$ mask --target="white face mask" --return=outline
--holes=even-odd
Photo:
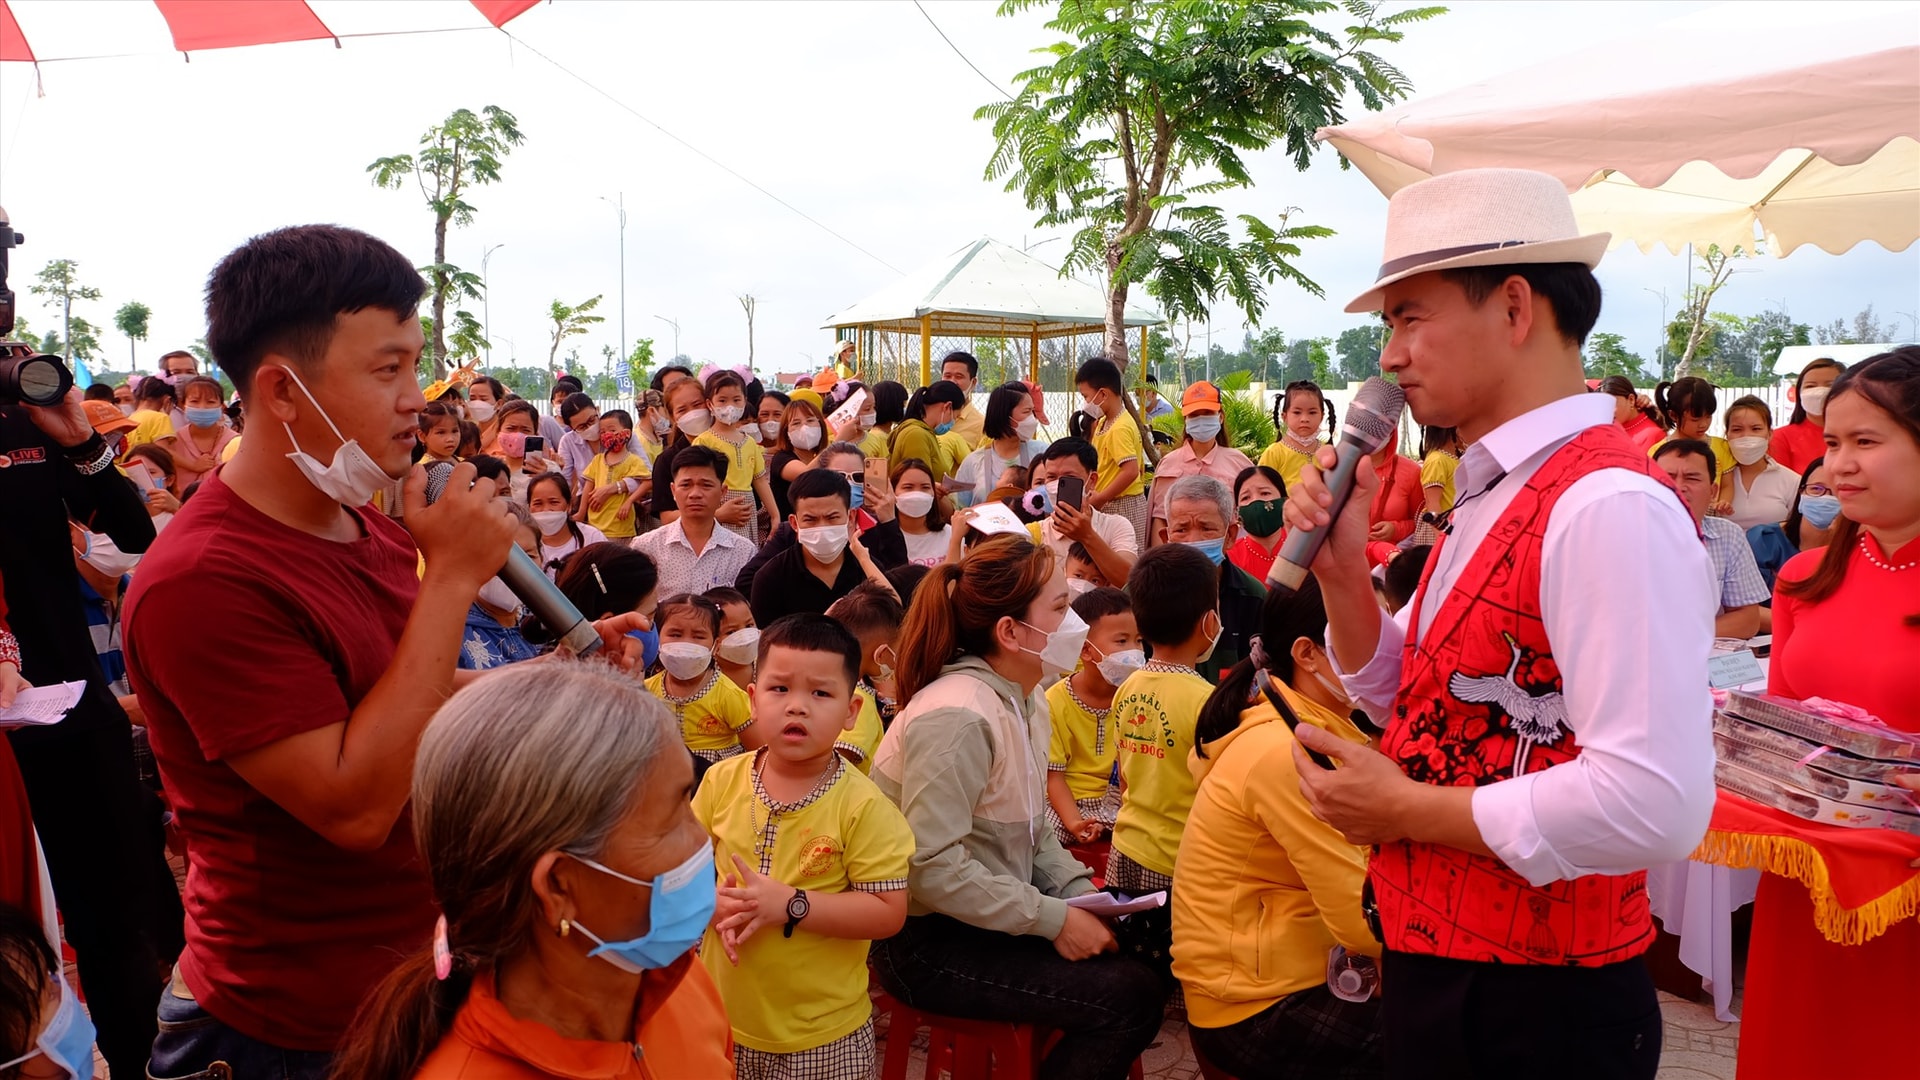
[[[131,416],[134,411],[133,405],[128,404],[121,404],[116,406],[123,416]]]
[[[663,436],[671,430],[673,425],[669,417],[657,413],[652,419],[652,428],[655,434]]]
[[[934,497],[931,492],[913,491],[897,494],[896,499],[896,507],[900,514],[911,517],[922,518],[929,513],[934,503]]]
[[[1750,436],[1729,440],[1729,444],[1736,461],[1742,465],[1750,465],[1758,462],[1766,456],[1770,440],[1761,436]]]
[[[1047,675],[1065,675],[1071,673],[1076,667],[1090,628],[1078,614],[1069,607],[1057,630],[1045,632],[1047,640],[1042,649],[1034,650],[1022,647],[1021,651],[1040,657],[1043,673]],[[1022,625],[1039,632],[1032,624],[1021,621]]]
[[[1809,416],[1819,417],[1824,415],[1826,401],[1830,393],[1830,387],[1810,387],[1802,390],[1798,395],[1800,403]]]
[[[681,431],[690,437],[697,437],[713,427],[713,416],[709,410],[703,408],[690,411],[682,415],[676,422]]]
[[[282,425],[296,450],[287,456],[315,488],[345,506],[357,508],[368,504],[375,492],[395,480],[355,440],[346,439],[293,370],[282,366],[323,418],[336,437],[342,440],[330,464],[323,465],[315,458],[302,451],[288,423]]]
[[[798,541],[808,554],[820,563],[830,562],[839,557],[846,548],[848,541],[847,527],[843,524],[797,529]]]
[[[1333,677],[1325,671],[1316,668],[1312,673],[1316,679],[1335,701],[1340,703],[1341,708],[1350,710],[1354,707],[1351,698],[1339,679]]]
[[[709,668],[713,651],[705,646],[690,642],[667,642],[660,645],[658,657],[668,673],[678,680],[685,682],[691,681]]]
[[[1070,578],[1065,582],[1070,601],[1075,600],[1097,586],[1091,581],[1080,578]]]
[[[481,602],[495,609],[513,612],[519,609],[520,603],[517,597],[507,585],[498,576],[487,580],[478,590],[477,597]]]
[[[811,450],[816,448],[820,445],[821,437],[821,428],[819,424],[808,423],[789,429],[789,439],[796,448],[804,450]]]
[[[493,418],[497,407],[493,403],[484,401],[471,401],[467,407],[468,416],[475,422],[484,424]]]
[[[1036,417],[1030,415],[1017,423],[1016,428],[1018,436],[1023,440],[1032,440],[1038,432],[1039,423]]]
[[[1204,442],[1211,442],[1217,439],[1222,428],[1221,418],[1216,416],[1200,416],[1189,418],[1185,422],[1186,433],[1193,439]]]
[[[1089,418],[1099,419],[1104,416],[1103,410],[1090,399],[1083,400],[1079,410]]]
[[[760,432],[765,442],[771,444],[778,438],[781,428],[781,423],[777,419],[776,420],[762,421],[759,425]]]
[[[719,644],[717,651],[719,658],[729,663],[741,665],[751,665],[757,661],[757,654],[761,631],[756,627],[744,627],[726,636]]]
[[[744,406],[735,405],[717,407],[714,411],[714,416],[718,423],[731,425],[740,421],[744,414]]]
[[[862,412],[858,418],[858,422],[863,429],[873,429],[877,424],[877,412]]]
[[[116,580],[132,571],[140,560],[140,555],[124,553],[106,534],[87,532],[85,539],[85,549],[79,553],[83,561],[105,576]]]
[[[569,516],[566,511],[543,511],[531,513],[531,517],[543,537],[555,534],[564,529]]]
[[[1224,624],[1220,621],[1217,611],[1214,613],[1217,629],[1211,637],[1207,648],[1196,660],[1196,665],[1204,663],[1210,658],[1217,647],[1218,641],[1224,633]]]
[[[1129,675],[1143,667],[1147,661],[1144,651],[1139,649],[1130,649],[1117,651],[1103,656],[1096,665],[1102,677],[1111,685],[1118,687]]]

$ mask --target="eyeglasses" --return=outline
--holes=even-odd
[[[1802,494],[1819,497],[1827,496],[1832,494],[1832,490],[1828,485],[1819,483],[1810,483],[1803,489]]]

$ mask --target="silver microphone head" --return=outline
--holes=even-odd
[[[1396,384],[1375,375],[1366,380],[1349,407],[1344,426],[1344,436],[1363,446],[1370,453],[1380,451],[1396,433],[1405,403],[1404,392]]]
[[[443,462],[436,462],[426,465],[426,476],[425,501],[427,505],[432,505],[443,495],[454,465]]]

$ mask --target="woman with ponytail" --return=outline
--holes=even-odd
[[[917,458],[935,469],[935,484],[943,487],[958,465],[942,446],[940,437],[951,430],[955,417],[966,404],[965,395],[954,383],[941,380],[915,390],[908,401],[903,419],[889,436],[886,455],[892,463]]]
[[[713,914],[716,896],[711,844],[690,810],[691,761],[663,704],[614,670],[576,661],[511,667],[465,687],[448,700],[422,735],[414,768],[411,804],[418,847],[444,915],[436,927],[422,927],[422,948],[382,983],[363,1005],[332,1073],[338,1080],[529,1080],[557,1077],[625,1078],[733,1075],[731,1031],[718,992],[692,951]]]
[[[1791,558],[1776,578],[1768,691],[1790,699],[1822,698],[1862,708],[1896,731],[1920,734],[1920,694],[1915,694],[1914,659],[1920,656],[1920,346],[1906,346],[1856,364],[1833,383],[1824,414],[1825,471],[1842,510],[1826,546]],[[1920,968],[1920,925],[1909,903],[1887,915],[1885,932],[1851,945],[1832,942],[1818,929],[1815,900],[1801,881],[1768,872],[1757,889],[1738,1067],[1742,1080],[1816,1076],[1863,1076],[1911,1072],[1910,1028],[1912,994],[1898,989],[1900,974]],[[1883,857],[1888,873],[1906,876],[1909,852]],[[1834,882],[1844,896],[1853,882]],[[1911,895],[1910,880],[1896,888]],[[1912,773],[1902,780],[1919,788]],[[1837,874],[1847,865],[1827,864]]]
[[[1062,1033],[1036,1072],[1050,1078],[1122,1080],[1159,1029],[1164,998],[1156,974],[1134,959],[1111,955],[1118,945],[1105,921],[1065,900],[1092,891],[1089,871],[1063,849],[1047,819],[1045,787],[1051,726],[1040,681],[1075,669],[1088,627],[1068,606],[1068,592],[1051,550],[1004,534],[978,542],[961,560],[934,567],[916,589],[898,641],[895,676],[902,707],[876,752],[871,777],[903,811],[916,837],[909,875],[909,918],[901,933],[875,945],[873,966],[886,991],[913,1008],[964,1018],[1039,1025]]]
[[[1310,576],[1297,593],[1269,592],[1252,654],[1227,672],[1202,709],[1189,764],[1199,785],[1180,848],[1181,879],[1220,882],[1221,888],[1176,889],[1172,896],[1173,972],[1184,988],[1194,1049],[1220,1071],[1239,1076],[1323,1077],[1377,1075],[1381,1068],[1380,1002],[1368,992],[1334,994],[1327,980],[1330,950],[1344,949],[1363,987],[1382,949],[1361,912],[1367,853],[1310,813],[1300,788],[1293,755],[1293,725],[1311,723],[1359,744],[1367,738],[1348,716],[1353,707],[1333,669],[1325,642],[1327,618],[1318,585]]]
[[[1654,398],[1661,425],[1671,433],[1652,445],[1647,454],[1654,456],[1665,443],[1680,439],[1692,439],[1709,443],[1714,457],[1715,492],[1708,514],[1723,515],[1731,510],[1733,498],[1733,476],[1737,463],[1730,445],[1724,437],[1707,435],[1717,409],[1716,389],[1707,380],[1694,376],[1687,376],[1672,382],[1662,382],[1656,386]]]
[[[1825,403],[1835,382],[1846,369],[1845,365],[1831,358],[1819,358],[1807,364],[1800,373],[1788,396],[1794,407],[1788,423],[1772,433],[1769,449],[1770,456],[1784,467],[1797,472],[1802,471],[1816,458],[1823,456],[1825,449],[1823,432]]]

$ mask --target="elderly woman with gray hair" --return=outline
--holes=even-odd
[[[630,679],[591,662],[554,661],[513,666],[470,684],[448,700],[420,738],[410,798],[417,844],[443,913],[430,942],[389,977],[364,1004],[332,1075],[353,1080],[514,1080],[556,1077],[628,1078],[733,1075],[731,1032],[718,992],[692,952],[716,907],[712,845],[689,809],[692,765],[666,707]]]
[[[1161,543],[1184,543],[1200,550],[1220,568],[1218,606],[1223,632],[1210,656],[1196,667],[1200,675],[1216,685],[1224,673],[1249,653],[1251,638],[1259,632],[1267,588],[1225,557],[1225,550],[1235,542],[1242,528],[1231,492],[1224,483],[1207,474],[1189,474],[1174,481],[1166,491],[1166,523]]]

